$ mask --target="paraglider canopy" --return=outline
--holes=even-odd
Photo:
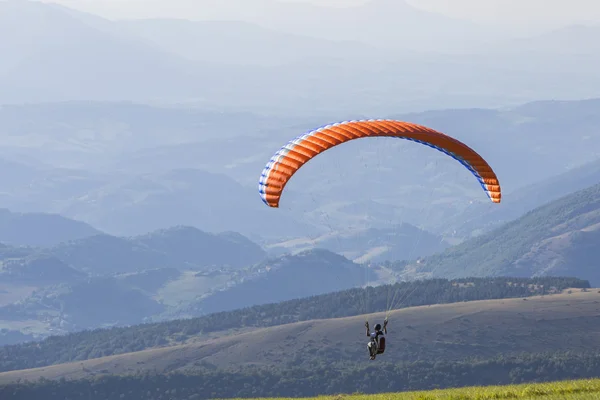
[[[287,183],[294,174],[305,164],[319,154],[337,145],[356,139],[372,137],[393,137],[413,141],[431,147],[448,155],[458,161],[469,170],[477,179],[490,200],[495,203],[501,203],[501,190],[499,182],[495,173],[485,160],[476,152],[465,144],[447,135],[424,126],[407,122],[392,120],[360,120],[342,122],[325,126],[301,135],[290,141],[274,154],[263,170],[259,180],[259,193],[264,203],[271,207],[279,207],[280,198]]]

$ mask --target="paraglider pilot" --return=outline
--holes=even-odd
[[[384,320],[383,331],[380,324],[376,324],[374,332],[370,332],[368,320],[365,324],[366,330],[366,335],[370,337],[371,339],[367,345],[369,352],[371,360],[375,360],[377,354],[383,354],[385,350],[385,342],[384,331],[387,335],[387,325],[388,321],[387,318]]]

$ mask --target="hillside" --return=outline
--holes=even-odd
[[[367,282],[365,278],[365,268],[341,256],[326,250],[316,249],[302,252],[296,255],[286,255],[264,261],[252,267],[252,271],[257,275],[247,277],[236,285],[215,293],[201,302],[200,306],[203,313],[210,313],[233,310],[248,306],[282,302],[288,300],[307,297],[344,290],[365,285]]]
[[[529,212],[522,217],[490,232],[450,248],[439,254],[424,258],[416,265],[408,265],[407,270],[414,268],[420,272],[441,277],[490,276],[511,276],[526,277],[550,275],[554,276],[573,275],[589,280],[594,286],[600,283],[600,273],[597,267],[600,254],[600,248],[597,244],[600,239],[600,183],[556,200]]]
[[[467,280],[449,281],[443,279],[400,283],[390,286],[362,289],[353,289],[282,302],[244,308],[232,311],[206,315],[198,318],[181,319],[127,327],[118,327],[73,333],[62,336],[52,336],[42,341],[11,346],[0,347],[0,371],[17,370],[51,365],[72,361],[95,358],[172,345],[195,343],[215,336],[219,337],[264,328],[305,321],[356,316],[368,312],[381,312],[390,308],[389,296],[396,294],[402,301],[394,305],[398,308],[436,304],[444,304],[489,299],[521,298],[547,293],[558,293],[569,287],[589,288],[589,283],[571,278],[544,278],[528,279],[496,278],[476,278]]]
[[[30,324],[34,321],[38,322],[36,337],[45,337],[50,332],[61,333],[110,326],[118,326],[143,323],[153,316],[162,312],[166,307],[146,294],[114,278],[97,277],[69,284],[65,283],[44,287],[35,291],[29,296],[21,301],[0,307],[0,322],[12,321],[17,326]]]
[[[596,160],[577,167],[571,168],[567,171],[556,176],[508,192],[503,194],[503,207],[492,207],[488,204],[478,204],[473,207],[449,220],[451,226],[460,226],[457,230],[458,235],[466,237],[488,231],[502,224],[518,218],[537,207],[577,191],[585,189],[593,182],[600,182],[600,160]]]
[[[160,230],[136,237],[121,237],[99,234],[45,248],[0,246],[0,327],[40,338],[52,333],[64,333],[75,330],[139,323],[155,318],[171,319],[186,312],[190,304],[199,304],[199,299],[237,284],[253,273],[247,269],[266,258],[266,254],[261,247],[238,233],[230,232],[215,234],[204,232],[192,227],[178,226]],[[239,306],[248,304],[246,299],[236,298],[232,304]]]
[[[100,235],[39,251],[35,248],[21,249],[26,254],[18,254],[6,247],[4,264],[0,270],[0,284],[4,284],[4,296],[0,297],[0,326],[34,335],[38,338],[45,337],[51,332],[64,333],[107,326],[121,326],[144,322],[161,321],[205,315],[211,313],[307,297],[361,286],[367,283],[364,267],[327,250],[310,250],[298,254],[267,258],[260,247],[238,233],[209,234],[190,227],[176,227],[133,238],[123,238]],[[109,297],[112,301],[98,301],[103,297]],[[113,310],[118,303],[118,314]]]
[[[451,245],[441,237],[406,223],[396,226],[381,228],[346,229],[340,232],[329,233],[317,238],[295,239],[267,246],[269,252],[274,253],[288,251],[298,251],[313,247],[326,248],[357,262],[380,262],[390,260],[399,260],[410,259],[416,256],[427,256],[443,250]],[[350,213],[354,210],[358,213],[361,207],[357,205],[353,207],[349,206],[343,211]]]
[[[489,359],[499,355],[508,356],[525,352],[532,353],[567,351],[581,353],[600,345],[600,320],[597,316],[600,309],[600,291],[595,290],[523,299],[490,300],[409,308],[391,312],[387,348],[382,361],[408,362],[418,360],[451,362],[473,357]],[[188,372],[197,365],[209,365],[220,368],[249,365],[282,367],[316,364],[325,361],[363,363],[366,357],[364,326],[365,317],[372,321],[383,319],[383,314],[301,322],[190,344],[143,351],[24,371],[0,373],[0,382],[4,384],[20,379],[35,380],[41,377],[49,379],[75,379],[106,374],[124,374],[139,371]]]
[[[171,307],[164,314],[157,316],[157,320],[203,316],[207,314],[308,297],[362,286],[366,284],[364,267],[328,250],[314,249],[291,255],[285,255],[267,258],[244,268],[221,267],[202,270],[198,272],[188,271],[166,283],[156,292],[156,296],[165,304]]]
[[[181,168],[133,176],[129,176],[95,188],[85,195],[71,202],[64,214],[69,215],[76,214],[81,219],[107,232],[116,232],[120,235],[138,235],[142,233],[161,229],[166,226],[184,225],[198,227],[207,231],[235,231],[247,235],[260,235],[268,238],[310,234],[318,229],[284,212],[276,214],[270,212],[262,203],[254,201],[256,196],[255,187],[244,186],[222,173],[210,172],[196,168]],[[212,196],[207,196],[205,190],[209,187],[213,189]]]
[[[34,254],[23,258],[13,259],[7,259],[2,261],[0,267],[0,281],[4,283],[10,282],[13,285],[33,285],[40,286],[63,283],[64,284],[73,283],[84,278],[88,275],[80,271],[67,265],[62,261],[55,257],[41,254]]]
[[[180,278],[183,273],[176,268],[159,268],[155,269],[151,269],[139,272],[121,274],[116,277],[130,286],[141,290],[149,294],[153,294],[160,290],[164,285],[173,280]]]
[[[249,266],[264,259],[266,255],[265,251],[258,245],[239,233],[233,232],[228,232],[217,234],[212,234],[187,226],[179,226],[173,228],[156,231],[146,235],[135,237],[134,241],[168,255],[172,263],[189,266],[189,268],[202,268],[220,266],[240,268]]]
[[[125,238],[102,234],[61,244],[52,248],[48,252],[68,264],[89,274],[102,275],[150,269],[162,266],[168,262],[168,255],[131,241]]]
[[[85,223],[54,214],[38,213],[16,213],[6,209],[0,209],[0,242],[10,245],[18,245],[45,247],[56,245],[62,242],[79,239],[99,234],[102,232]]]
[[[229,233],[219,234],[208,233],[192,227],[184,226],[178,226],[167,229],[160,229],[144,235],[129,237],[118,237],[107,235],[99,235],[62,244],[45,251],[78,269],[87,271],[93,274],[102,274],[121,273],[165,267],[199,270],[217,267],[231,266],[238,268],[249,266],[264,259],[266,253],[259,246],[243,236]]]

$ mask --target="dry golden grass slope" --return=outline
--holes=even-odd
[[[575,288],[571,294],[566,293],[522,299],[489,300],[417,307],[398,310],[391,313],[388,336],[388,349],[381,359],[391,361],[420,359],[453,360],[473,356],[494,356],[500,353],[555,351],[560,350],[583,350],[600,347],[600,290],[594,288],[587,293]],[[328,357],[332,360],[343,360],[368,363],[365,345],[367,340],[364,330],[365,315],[345,318],[308,321],[262,329],[200,342],[101,358],[28,370],[14,371],[0,374],[0,384],[22,379],[35,380],[41,377],[52,379],[66,378],[72,379],[104,374],[124,374],[142,370],[159,371],[171,371],[192,368],[200,362],[207,362],[219,367],[247,364],[281,365],[299,355],[313,357]],[[383,319],[383,314],[368,315],[372,324]]]

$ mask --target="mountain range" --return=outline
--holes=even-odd
[[[513,276],[522,277],[551,276],[576,276],[596,284],[599,278],[594,271],[600,196],[600,185],[595,185],[543,205],[504,225],[455,246],[446,243],[440,250],[430,249],[431,255],[414,254],[418,261],[402,258],[382,263],[371,263],[369,269],[331,251],[315,248],[269,256],[265,249],[238,233],[209,234],[190,227],[176,227],[129,238],[98,234],[44,248],[4,246],[2,250],[2,300],[0,328],[10,328],[17,319],[25,328],[18,329],[22,334],[44,337],[52,329],[68,331],[91,327],[121,325],[197,316],[260,304],[272,303],[356,287],[431,277]],[[97,293],[124,300],[118,318],[110,313],[111,303],[103,304],[92,316],[82,311],[97,304]],[[384,231],[370,231],[372,245],[395,237]],[[410,250],[401,236],[394,239],[404,255]],[[413,229],[413,234],[423,236],[425,245],[438,239]],[[358,238],[348,240],[347,246],[357,243],[368,246]]]
[[[344,232],[356,232],[364,237],[369,228],[399,233],[404,222],[441,236],[452,244],[514,218],[544,202],[583,187],[587,178],[594,179],[598,139],[599,101],[591,100],[568,102],[536,102],[506,109],[437,110],[414,114],[395,114],[388,117],[421,123],[454,136],[476,149],[496,169],[506,198],[500,207],[489,203],[473,176],[451,158],[414,143],[390,139],[347,143],[308,163],[287,185],[280,210],[269,210],[260,200],[256,188],[257,177],[271,155],[289,139],[321,123],[317,118],[271,119],[251,114],[226,114],[130,104],[76,103],[16,106],[0,108],[2,132],[5,191],[0,193],[0,206],[14,211],[55,213],[87,223],[111,235],[136,235],[174,225],[191,225],[206,231],[237,231],[262,245],[271,246],[294,241],[313,242],[332,236],[328,249],[347,254],[351,259],[362,257],[371,250],[339,248]],[[205,187],[217,188],[206,196]]]
[[[268,257],[265,249],[237,232],[209,233],[187,226],[177,226],[131,237],[117,237],[90,229],[83,238],[80,226],[87,225],[52,215],[11,214],[19,216],[25,228],[34,227],[37,220],[46,224],[36,241],[47,242],[43,248],[32,244],[16,246],[3,244],[0,248],[0,329],[41,338],[53,332],[66,332],[108,326],[119,326],[158,320],[188,317],[252,305],[292,299],[365,285],[364,267],[327,250],[306,250],[294,255],[286,254],[276,257]],[[24,227],[16,226],[18,236]],[[20,329],[14,329],[17,320]],[[99,301],[102,297],[111,301]]]
[[[403,1],[377,0],[364,6],[345,9],[334,9],[302,4],[272,4],[266,14],[253,7],[253,18],[213,22],[164,20],[113,21],[53,4],[29,1],[1,2],[0,49],[9,56],[0,61],[0,103],[88,100],[184,103],[229,110],[233,108],[275,113],[328,114],[378,112],[459,106],[493,106],[553,97],[559,91],[569,98],[595,96],[593,89],[599,60],[592,49],[572,60],[547,64],[562,57],[564,48],[573,35],[570,31],[550,33],[533,41],[528,49],[535,49],[541,41],[553,44],[560,49],[545,56],[523,51],[524,42],[495,57],[488,57],[490,49],[501,48],[497,38],[490,38],[485,28],[412,8]],[[582,27],[578,35],[584,38],[594,37],[596,27]],[[210,37],[210,42],[194,49],[188,43],[202,43],[203,37]],[[275,51],[286,48],[280,58],[274,59]],[[477,91],[464,90],[466,81]],[[352,22],[361,23],[362,29],[356,31]],[[540,74],[539,66],[553,65]],[[159,25],[163,35],[151,33]],[[273,13],[287,16],[271,20]],[[364,25],[366,17],[376,22]],[[240,54],[236,60],[226,54]],[[275,11],[286,6],[284,13]],[[375,67],[372,58],[380,60]],[[398,77],[410,76],[409,81]]]

